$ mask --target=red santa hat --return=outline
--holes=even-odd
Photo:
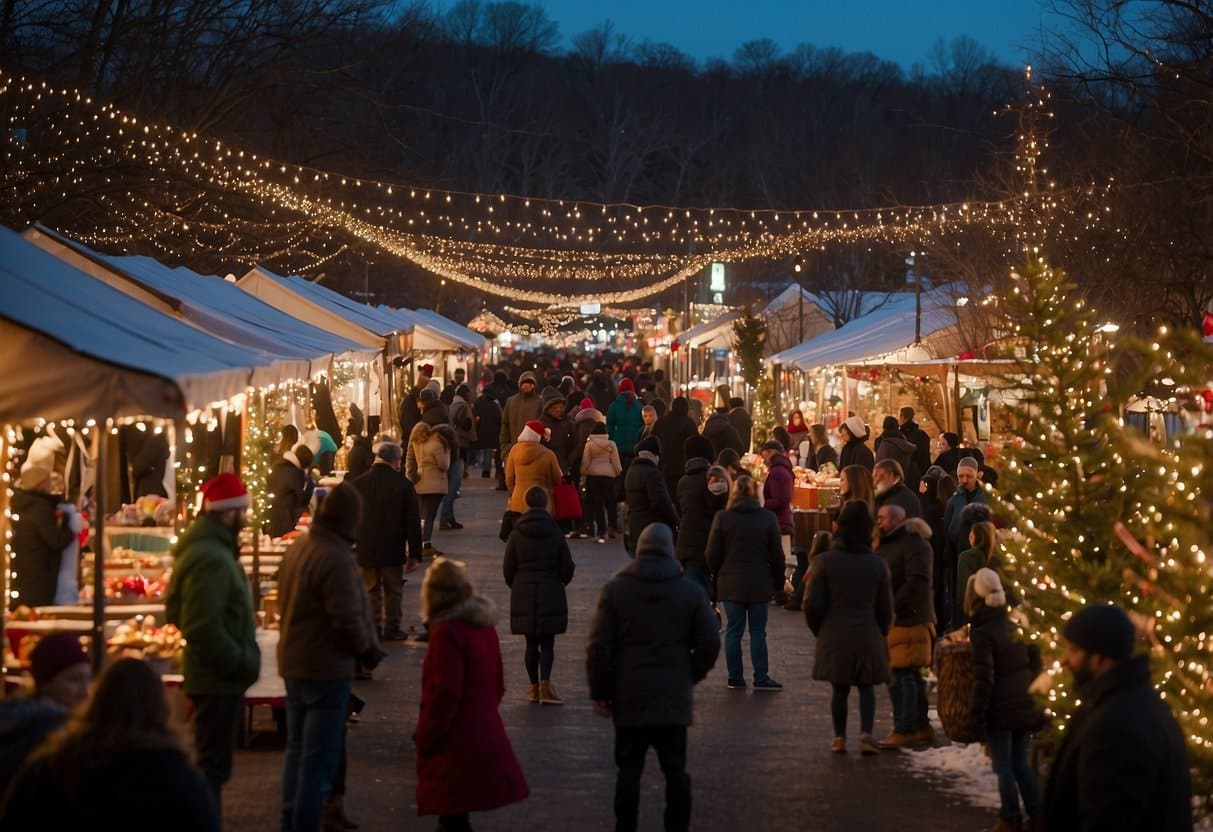
[[[635,386],[633,382],[630,378],[625,378],[620,381],[618,388],[618,393],[635,392]]]
[[[526,422],[518,438],[518,442],[539,442],[546,438],[550,438],[550,430],[545,427],[543,423],[537,420],[534,420]]]
[[[250,504],[250,497],[247,489],[238,476],[232,473],[222,473],[205,483],[201,488],[204,498],[204,509],[213,512],[219,512],[237,508],[247,508]]]

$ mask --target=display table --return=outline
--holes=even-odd
[[[793,522],[793,546],[810,552],[813,538],[820,531],[831,532],[833,526],[830,512],[826,510],[802,510],[794,508],[792,512]]]
[[[164,603],[119,604],[115,603],[106,603],[103,607],[105,620],[124,620],[141,617],[153,616],[162,621],[165,613]],[[60,605],[39,607],[33,608],[40,620],[79,621],[92,621],[94,610],[92,604],[79,604],[77,605]]]

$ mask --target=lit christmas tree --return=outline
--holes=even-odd
[[[1021,600],[1029,637],[1040,640],[1046,655],[1060,656],[1060,628],[1071,613],[1094,601],[1114,601],[1129,609],[1148,640],[1156,683],[1183,727],[1197,776],[1192,793],[1209,796],[1213,775],[1213,683],[1208,665],[1213,639],[1213,576],[1208,559],[1213,467],[1213,432],[1202,431],[1158,447],[1133,435],[1120,420],[1119,407],[1150,378],[1169,378],[1180,385],[1212,367],[1207,346],[1163,332],[1155,344],[1113,343],[1113,326],[1100,326],[1094,312],[1084,306],[1062,274],[1037,261],[1013,278],[1013,290],[1001,300],[1008,326],[1027,371],[1010,383],[1018,403],[1012,408],[1021,442],[1011,450],[999,483],[1000,512],[1010,523],[1000,549],[1008,577]],[[1055,664],[1048,706],[1058,728],[1063,729],[1074,702],[1068,675]]]

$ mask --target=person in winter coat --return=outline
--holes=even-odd
[[[683,832],[689,829],[692,810],[691,780],[686,771],[688,727],[692,721],[693,686],[707,676],[720,652],[718,626],[706,594],[693,580],[684,576],[675,561],[671,528],[659,523],[645,527],[637,541],[636,556],[602,588],[588,638],[586,663],[591,697],[598,715],[615,720],[615,759],[618,770],[614,802],[617,831],[632,832],[637,829],[641,778],[648,747],[654,747],[666,782],[665,829]]]
[[[619,450],[625,475],[636,453],[636,447],[641,435],[644,425],[641,405],[637,399],[633,382],[625,378],[620,382],[618,396],[606,411],[608,434]]]
[[[1072,714],[1051,767],[1041,813],[1045,830],[1156,830],[1160,832],[1186,832],[1193,828],[1190,773],[1184,734],[1152,683],[1148,655],[1133,656],[1136,635],[1131,621],[1120,607],[1096,604],[1076,612],[1061,630],[1065,645],[1063,661],[1073,676],[1080,704]]]
[[[988,521],[975,523],[971,526],[969,534],[969,546],[958,555],[956,573],[956,599],[964,599],[970,577],[983,568],[989,568],[998,573],[1001,563],[994,553],[997,543],[997,537],[994,525]],[[962,604],[953,625],[958,627],[968,623],[967,604]]]
[[[947,531],[944,571],[950,587],[954,586],[959,553],[969,547],[969,533],[974,522],[989,521],[991,517],[985,492],[979,481],[977,462],[972,457],[966,457],[960,461],[957,470],[957,488],[946,502],[944,512],[944,524]],[[952,599],[951,622],[963,616],[962,595]]]
[[[801,442],[808,439],[809,427],[804,419],[802,411],[798,409],[790,413],[786,429],[787,432],[792,441],[792,445],[788,450],[798,450]]]
[[[908,488],[911,484],[916,487],[923,469],[919,468],[917,462],[917,446],[905,438],[901,432],[896,417],[886,415],[882,424],[882,432],[873,443],[875,461],[890,460],[898,463],[903,473],[902,479],[907,483]]]
[[[857,501],[865,505],[874,521],[876,513],[874,485],[870,471],[859,464],[843,468],[840,473],[839,492],[840,507],[850,502]]]
[[[64,550],[71,545],[83,527],[83,517],[67,504],[61,504],[59,495],[49,493],[52,477],[49,470],[37,466],[26,468],[19,476],[18,487],[13,493],[10,508],[14,518],[10,543],[14,576],[11,580],[10,609],[23,605],[31,607],[54,605],[59,574]]]
[[[527,422],[540,420],[543,410],[542,400],[538,394],[536,376],[532,371],[525,371],[519,378],[519,392],[509,398],[503,407],[499,440],[499,452],[502,459],[508,461],[510,451]]]
[[[607,372],[602,369],[597,369],[592,373],[590,381],[585,390],[586,397],[591,399],[595,408],[601,412],[605,413],[615,399],[616,395]]]
[[[131,472],[134,479],[132,494],[135,498],[147,495],[169,496],[164,484],[166,466],[171,454],[167,438],[164,433],[155,431],[141,432],[135,431],[143,436],[138,450],[131,460]]]
[[[551,682],[555,636],[567,630],[568,612],[565,588],[573,578],[575,566],[566,540],[558,524],[547,511],[548,491],[539,486],[532,486],[524,496],[529,510],[516,520],[506,545],[503,567],[505,581],[510,590],[510,633],[526,636],[524,663],[530,680],[529,701],[533,703],[563,705],[562,701]]]
[[[625,539],[625,546],[629,553],[633,553],[641,531],[651,523],[659,522],[676,529],[678,522],[678,515],[660,469],[661,443],[654,437],[648,437],[640,441],[636,448],[637,453],[634,461],[624,474],[624,491],[628,512],[628,533]]]
[[[272,537],[280,537],[295,530],[300,517],[310,503],[314,487],[309,472],[313,459],[313,453],[307,445],[301,443],[283,455],[273,467],[267,479],[270,501],[267,532]]]
[[[810,426],[810,435],[813,451],[813,470],[821,471],[825,465],[830,464],[837,470],[841,470],[837,452],[830,444],[827,431],[825,425],[817,423]]]
[[[28,756],[68,719],[70,713],[87,700],[91,678],[91,663],[76,633],[50,633],[41,638],[30,653],[29,660],[33,686],[26,695],[16,695],[0,700],[0,796],[4,792]]]
[[[402,398],[399,408],[398,416],[401,428],[401,436],[408,437],[416,424],[421,421],[421,412],[420,393],[428,379],[419,379],[418,385],[407,391]]]
[[[448,491],[448,473],[452,456],[455,452],[456,440],[453,429],[447,423],[432,427],[424,421],[417,424],[410,435],[406,452],[405,474],[415,488],[419,501],[422,517],[422,549],[424,557],[434,557],[442,554],[431,544],[438,510]]]
[[[449,407],[451,406],[457,393],[458,387],[466,383],[466,369],[462,367],[456,367],[452,373],[452,378],[442,390],[440,394],[440,400]]]
[[[941,626],[947,626],[951,619],[951,611],[955,588],[952,584],[954,573],[951,569],[948,558],[948,534],[944,519],[945,506],[956,488],[955,482],[936,466],[930,466],[920,485],[920,502],[924,518],[933,531],[931,540],[934,557],[934,567],[933,584],[937,623]]]
[[[703,427],[702,434],[712,442],[717,454],[726,449],[731,450],[739,456],[749,451],[729,418],[727,409],[717,409],[706,421]]]
[[[580,466],[587,496],[586,529],[597,537],[597,543],[604,543],[607,536],[615,538],[618,522],[618,507],[615,498],[615,483],[623,471],[618,449],[608,436],[605,422],[591,421],[592,427],[584,446]]]
[[[396,443],[385,442],[378,446],[375,463],[370,471],[350,482],[361,498],[363,521],[358,529],[356,556],[363,583],[369,599],[372,622],[383,640],[400,641],[408,638],[402,626],[402,611],[404,572],[415,570],[423,561],[422,517],[418,495],[411,481],[401,473],[403,450]]]
[[[576,448],[576,432],[572,420],[565,417],[565,400],[555,389],[547,388],[543,395],[543,412],[539,420],[544,425],[547,437],[545,443],[555,456],[564,476],[571,479],[571,472],[573,468],[573,455]]]
[[[236,733],[244,712],[244,693],[259,677],[261,656],[255,637],[254,617],[248,582],[238,559],[238,538],[250,500],[248,491],[236,475],[224,472],[202,486],[203,511],[173,546],[173,572],[164,597],[166,621],[178,627],[187,641],[182,662],[183,688],[194,706],[194,744],[196,760],[213,793],[216,806],[221,806],[220,791],[231,775]]]
[[[977,463],[979,471],[984,462],[984,457],[979,449],[962,447],[962,440],[958,434],[951,432],[943,432],[939,437],[941,452],[936,458],[933,464],[942,468],[950,476],[956,475],[961,461],[966,458],[971,458]]]
[[[767,475],[763,485],[764,508],[776,515],[782,536],[788,537],[792,534],[793,528],[791,507],[795,478],[790,461],[785,452],[784,446],[776,440],[769,440],[761,447],[761,454],[767,469]]]
[[[464,528],[455,518],[454,507],[464,476],[464,469],[468,462],[470,448],[477,435],[470,388],[465,384],[459,384],[455,390],[448,409],[450,422],[455,438],[455,443],[451,451],[451,461],[447,473],[447,491],[439,510],[440,528],[447,530],[456,530]]]
[[[927,433],[914,421],[915,411],[911,406],[902,406],[899,411],[898,422],[902,435],[916,447],[914,456],[918,472],[925,473],[931,465],[931,440]],[[918,482],[906,482],[912,490],[917,490]]]
[[[433,427],[450,423],[450,415],[448,406],[441,401],[438,380],[431,380],[422,390],[419,396],[421,408],[421,421]]]
[[[663,452],[661,459],[661,466],[669,493],[674,494],[684,471],[686,459],[683,452],[684,444],[692,437],[698,437],[698,432],[693,421],[689,417],[689,406],[685,397],[680,396],[673,399],[669,412],[659,418],[653,428],[652,433],[660,441]]]
[[[746,474],[734,481],[727,508],[716,515],[710,531],[705,555],[715,583],[717,596],[723,604],[727,620],[724,645],[729,689],[744,690],[746,686],[742,661],[741,640],[748,623],[751,659],[755,691],[779,691],[783,686],[769,675],[766,630],[768,607],[774,594],[783,588],[785,567],[779,523],[774,514],[763,507],[759,499],[757,482]]]
[[[369,471],[374,462],[375,455],[371,438],[360,433],[351,433],[352,443],[347,453],[346,472],[346,479],[355,479]]]
[[[0,812],[0,829],[4,832],[38,829],[122,829],[135,831],[164,829],[167,823],[183,832],[220,832],[220,813],[197,769],[192,765],[173,723],[172,714],[161,678],[142,660],[122,657],[108,666],[101,674],[87,705],[33,754],[15,779]],[[119,796],[129,792],[131,782],[139,783],[139,812]]]
[[[555,454],[542,443],[546,435],[546,427],[536,419],[524,425],[506,460],[506,483],[509,490],[507,509],[520,515],[529,510],[524,497],[530,488],[537,485],[543,487],[549,494],[548,508],[552,508],[551,492],[562,479],[563,474]]]
[[[846,753],[847,700],[851,686],[859,687],[860,733],[859,747],[863,755],[879,754],[880,750],[871,734],[874,725],[875,701],[873,686],[889,680],[889,657],[886,637],[893,620],[893,601],[888,568],[883,559],[871,550],[873,519],[864,503],[852,502],[844,505],[838,519],[838,531],[831,549],[818,555],[813,565],[804,604],[806,622],[817,639],[812,678],[832,684],[831,714],[835,736],[830,748],[835,753]]]
[[[475,594],[463,564],[440,556],[429,566],[422,587],[422,615],[430,630],[430,639],[423,663],[420,712],[414,736],[417,754],[417,815],[438,815],[440,831],[470,830],[469,813],[487,811],[526,799],[529,790],[497,709],[505,693],[504,672],[496,627],[496,610],[491,600]]]
[[[740,453],[744,454],[750,452],[753,446],[752,436],[753,428],[753,421],[750,414],[746,409],[744,401],[740,398],[734,397],[729,400],[729,407],[728,416],[730,423],[736,431],[741,442],[742,449]]]
[[[866,446],[865,442],[868,436],[868,430],[862,419],[857,416],[850,416],[839,428],[839,435],[843,445],[839,453],[839,464],[841,468],[853,465],[859,465],[871,472],[874,466],[875,459],[872,451]]]
[[[353,551],[361,521],[362,503],[357,487],[344,482],[332,489],[321,503],[307,534],[297,539],[284,554],[278,581],[280,620],[277,652],[278,670],[286,686],[286,747],[283,762],[282,791],[282,827],[293,830],[318,830],[344,744],[344,733],[355,663],[372,670],[383,657],[372,621],[370,607]]]
[[[582,462],[586,442],[596,424],[601,424],[605,428],[606,422],[605,415],[594,407],[592,400],[587,397],[582,399],[578,408],[573,416],[573,423],[575,438],[574,448],[570,470],[573,476],[574,483],[581,487],[585,486]]]
[[[872,472],[875,504],[877,508],[887,505],[898,505],[904,512],[906,517],[913,518],[922,517],[922,507],[918,496],[906,484],[901,466],[895,459],[877,459]]]
[[[929,541],[931,534],[929,526],[919,518],[907,518],[901,506],[890,504],[880,507],[876,517],[880,538],[876,553],[883,558],[889,570],[894,602],[894,620],[888,634],[888,640],[892,678],[889,688],[893,709],[893,731],[879,743],[881,748],[894,749],[904,747],[930,745],[935,740],[928,716],[927,688],[921,669],[932,664],[932,647],[936,633],[932,586],[932,552]]]
[[[974,681],[971,711],[980,727],[998,780],[1000,799],[999,823],[993,828],[998,832],[1018,831],[1025,827],[1021,813],[1020,797],[1028,819],[1027,828],[1032,829],[1038,819],[1042,803],[1041,789],[1027,756],[1031,732],[1044,726],[1044,718],[1028,689],[1043,668],[1039,650],[1016,637],[1016,627],[1009,618],[1007,600],[998,574],[992,570],[980,568],[967,588],[965,608],[973,623],[970,632],[973,659]]]
[[[496,457],[500,467],[499,446],[502,417],[502,411],[490,387],[485,387],[475,401],[474,410],[476,425],[476,439],[473,445],[479,456],[478,461],[482,478],[490,478]]]
[[[684,445],[685,471],[676,488],[675,499],[679,515],[679,523],[675,553],[686,574],[704,587],[710,598],[716,597],[705,554],[710,531],[716,514],[727,506],[731,480],[726,470],[711,464],[713,449],[709,440],[697,435],[686,440]]]

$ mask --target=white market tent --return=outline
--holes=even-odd
[[[346,314],[345,309],[334,308],[326,299],[315,300],[313,295],[298,291],[302,286],[315,285],[301,280],[291,281],[257,266],[237,281],[237,286],[248,293],[294,317],[301,319],[323,330],[337,335],[371,349],[384,349],[384,338],[393,330],[389,328],[382,332],[384,325],[382,321],[372,322]],[[335,292],[330,294],[348,301]]]
[[[678,334],[676,339],[681,347],[686,349],[701,348],[731,348],[733,339],[733,323],[742,316],[741,310],[733,310],[719,316],[711,321],[692,327]]]
[[[487,339],[483,335],[429,309],[394,309],[384,306],[378,308],[387,313],[404,315],[412,320],[414,325],[413,350],[462,350],[479,352],[485,346]]]
[[[0,423],[18,423],[37,418],[50,420],[134,416],[175,417],[246,392],[246,388],[275,382],[274,356],[220,339],[138,301],[49,254],[9,229],[0,228],[0,335],[6,347],[0,362]]]
[[[320,330],[261,301],[221,278],[201,275],[186,268],[171,268],[151,258],[138,256],[118,257],[103,255],[48,229],[37,227],[26,231],[24,237],[68,263],[144,303],[188,322],[219,337],[283,357],[277,368],[284,373],[282,380],[305,379],[324,367],[335,356],[364,361],[372,360],[377,353],[339,336]]]

